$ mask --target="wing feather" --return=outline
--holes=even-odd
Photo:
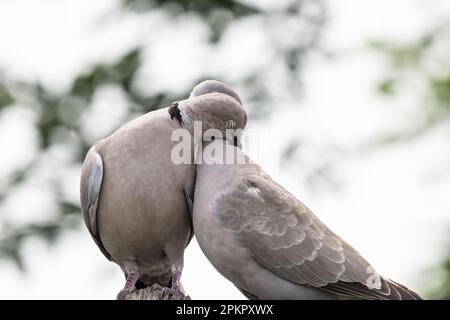
[[[304,205],[288,192],[267,176],[255,174],[250,174],[242,178],[224,194],[219,195],[212,205],[215,215],[223,227],[235,233],[242,245],[247,248],[259,263],[286,280],[305,285],[322,289],[326,291],[359,299],[386,299],[411,298],[412,294],[400,294],[399,291],[411,292],[376,274],[368,262],[360,256],[358,252],[335,234],[327,227]],[[372,286],[368,284],[372,277],[379,282]]]
[[[83,165],[80,184],[81,207],[84,221],[92,237],[97,245],[108,260],[111,260],[111,256],[104,247],[101,240],[98,232],[97,219],[97,211],[103,177],[103,163],[101,155],[92,147],[87,154]]]

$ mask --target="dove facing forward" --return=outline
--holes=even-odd
[[[142,288],[157,284],[178,292],[180,288],[180,279],[183,266],[183,252],[193,235],[191,215],[195,170],[194,162],[177,164],[172,161],[172,150],[178,142],[171,139],[174,130],[183,128],[192,133],[194,120],[202,120],[202,115],[207,115],[216,127],[225,126],[230,123],[239,127],[245,126],[246,119],[235,117],[234,109],[241,108],[239,96],[225,84],[215,81],[204,81],[194,88],[195,96],[183,101],[175,103],[170,107],[150,112],[127,123],[111,135],[95,144],[87,153],[82,169],[80,186],[81,206],[85,223],[96,244],[107,258],[120,266],[126,277],[126,283],[123,289],[118,295],[118,299],[122,299],[136,288]],[[211,112],[210,108],[215,108],[218,112]]]
[[[418,295],[400,284],[378,275],[367,261],[353,248],[321,222],[306,206],[276,182],[255,163],[248,158],[241,150],[222,139],[215,139],[212,143],[204,142],[202,163],[197,165],[193,216],[194,228],[197,240],[202,250],[214,267],[246,296],[251,299],[421,299]],[[229,155],[233,155],[235,162],[231,164],[217,158],[230,159]]]

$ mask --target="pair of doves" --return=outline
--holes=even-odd
[[[81,173],[81,202],[84,221],[95,242],[106,257],[120,266],[126,277],[126,283],[116,298],[122,299],[135,290],[157,284],[174,293],[182,291],[180,280],[183,265],[183,254],[194,233],[203,252],[216,269],[229,280],[249,299],[421,299],[418,295],[400,284],[380,276],[360,254],[319,220],[307,207],[275,181],[240,150],[238,138],[225,133],[230,129],[245,129],[247,115],[239,95],[232,89],[219,81],[207,80],[197,85],[186,100],[176,102],[170,107],[150,112],[127,123],[110,136],[98,142],[88,151]],[[171,150],[178,143],[171,140],[172,131],[183,127],[194,137],[194,121],[201,121],[203,131],[210,129],[220,130],[225,138],[203,141],[203,137],[194,138],[192,150],[204,150],[202,164],[175,164],[171,159]],[[231,164],[219,164],[209,160],[208,146],[217,148],[246,160]],[[201,143],[203,148],[196,148]]]

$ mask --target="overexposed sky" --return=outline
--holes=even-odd
[[[373,88],[385,69],[381,59],[366,49],[367,40],[380,38],[398,41],[413,39],[450,11],[450,2],[444,0],[431,2],[403,0],[361,1],[328,1],[331,19],[324,35],[324,46],[336,55],[334,59],[314,58],[306,63],[304,98],[294,105],[289,101],[277,107],[270,119],[250,124],[250,128],[267,127],[277,131],[279,137],[296,137],[315,146],[315,154],[300,154],[302,167],[296,161],[280,162],[281,168],[266,168],[279,182],[306,204],[328,225],[362,253],[380,273],[417,290],[420,273],[440,258],[446,229],[450,222],[450,172],[448,168],[450,132],[448,122],[432,130],[412,143],[393,146],[367,153],[355,152],[374,136],[410,125],[402,110],[416,101],[415,95],[397,100],[388,100],[376,96]],[[141,71],[139,89],[146,90],[146,82],[152,83],[152,88],[178,90],[195,79],[195,69],[224,75],[231,80],[242,75],[240,66],[258,68],[271,58],[270,51],[258,56],[252,52],[236,57],[244,50],[258,50],[266,45],[259,36],[258,21],[246,21],[244,27],[232,26],[225,35],[224,44],[216,51],[206,45],[186,50],[183,55],[173,55],[174,49],[207,39],[207,32],[195,16],[185,16],[171,23],[158,11],[139,18],[130,13],[119,17],[118,1],[76,1],[46,0],[42,1],[10,0],[0,2],[0,71],[14,77],[40,81],[56,92],[65,90],[78,72],[99,61],[112,61],[144,38],[146,42],[160,44],[155,50],[151,46],[143,53],[149,58]],[[1,299],[112,299],[123,285],[124,279],[119,268],[106,260],[84,229],[65,233],[57,244],[49,247],[39,239],[30,238],[23,249],[30,272],[21,273],[8,261],[0,261],[0,273]],[[56,178],[64,180],[64,195],[70,199],[78,198],[79,167],[70,167],[55,178],[47,167],[64,166],[66,154],[63,149],[49,151],[30,185],[15,191],[2,209],[11,221],[18,223],[48,218],[46,210],[30,217],[27,208],[51,206],[51,195],[38,182]],[[0,137],[0,150],[12,150],[0,159],[0,177],[31,160],[36,147],[33,117],[24,107],[3,111],[0,115]],[[242,295],[210,265],[193,239],[185,254],[185,266],[182,282],[188,294],[194,299],[242,299]],[[109,129],[121,125],[126,104],[117,88],[105,87],[98,93],[84,122],[87,127],[99,125],[99,129],[90,131],[93,140],[101,138]],[[336,176],[345,183],[341,189],[312,192],[304,181],[314,161],[330,144],[338,146],[344,151],[336,159]],[[210,57],[217,59],[218,63],[205,62]],[[161,32],[152,32],[157,25]]]

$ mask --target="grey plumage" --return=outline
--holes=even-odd
[[[195,97],[215,92],[218,93],[222,93],[232,97],[238,101],[240,105],[242,105],[242,101],[240,97],[235,90],[234,90],[228,86],[224,86],[222,82],[214,80],[207,80],[203,82],[194,87],[190,95],[190,97]]]
[[[127,278],[127,282],[121,296],[132,291],[136,283],[145,286],[159,284],[165,287],[179,283],[179,279],[183,266],[183,252],[192,237],[191,213],[195,179],[195,167],[193,162],[185,164],[173,164],[171,157],[172,148],[179,142],[170,140],[173,131],[182,127],[192,131],[196,116],[216,103],[233,110],[239,103],[236,98],[226,94],[234,92],[224,84],[206,81],[195,87],[201,91],[213,87],[214,93],[194,97],[177,103],[182,121],[175,121],[167,108],[151,112],[135,119],[124,125],[111,135],[95,144],[87,153],[82,169],[80,187],[81,206],[85,223],[95,242],[106,257],[120,266]],[[216,121],[214,126],[223,126],[229,119],[222,119],[220,112],[213,117]],[[243,119],[234,119],[238,122]]]
[[[81,207],[85,223],[92,237],[103,254],[110,260],[112,259],[101,242],[98,232],[97,221],[97,211],[98,203],[103,176],[103,162],[101,156],[94,150],[90,150],[84,164],[84,170],[82,171],[81,186]]]
[[[277,183],[239,149],[222,140],[216,140],[203,148],[212,147],[235,153],[246,159],[245,164],[208,164],[208,162],[197,165],[194,208],[194,228],[200,247],[216,269],[237,286],[248,297],[263,299],[421,299],[418,295],[404,287],[375,273],[373,268],[359,253],[322,223],[307,207]],[[204,157],[208,157],[208,152],[204,152]]]
[[[401,285],[377,274],[372,266],[353,248],[321,222],[307,207],[276,182],[248,157],[226,137],[226,140],[217,139],[212,142],[203,142],[203,162],[197,165],[194,204],[194,228],[199,245],[207,257],[220,273],[236,285],[243,294],[250,299],[421,299],[418,295]],[[207,158],[216,153],[234,155],[233,159],[241,161],[231,164],[217,163]],[[201,90],[193,90],[190,97],[195,97],[196,93],[206,94],[208,87]],[[246,120],[245,110],[241,108],[236,111],[244,115]],[[215,105],[207,111],[216,112]],[[222,112],[226,112],[225,108],[219,107]],[[217,151],[211,154],[211,147]]]
[[[107,258],[119,264],[126,275],[133,271],[138,273],[140,282],[147,286],[155,283],[168,286],[174,269],[181,271],[183,264],[183,252],[188,243],[192,233],[188,205],[185,195],[185,190],[192,190],[195,172],[193,166],[188,164],[175,165],[171,163],[170,153],[173,143],[169,140],[173,130],[179,128],[179,123],[170,120],[167,108],[149,113],[126,124],[109,137],[97,143],[87,154],[83,168],[81,182],[81,195],[82,209],[86,224],[94,239]]]

